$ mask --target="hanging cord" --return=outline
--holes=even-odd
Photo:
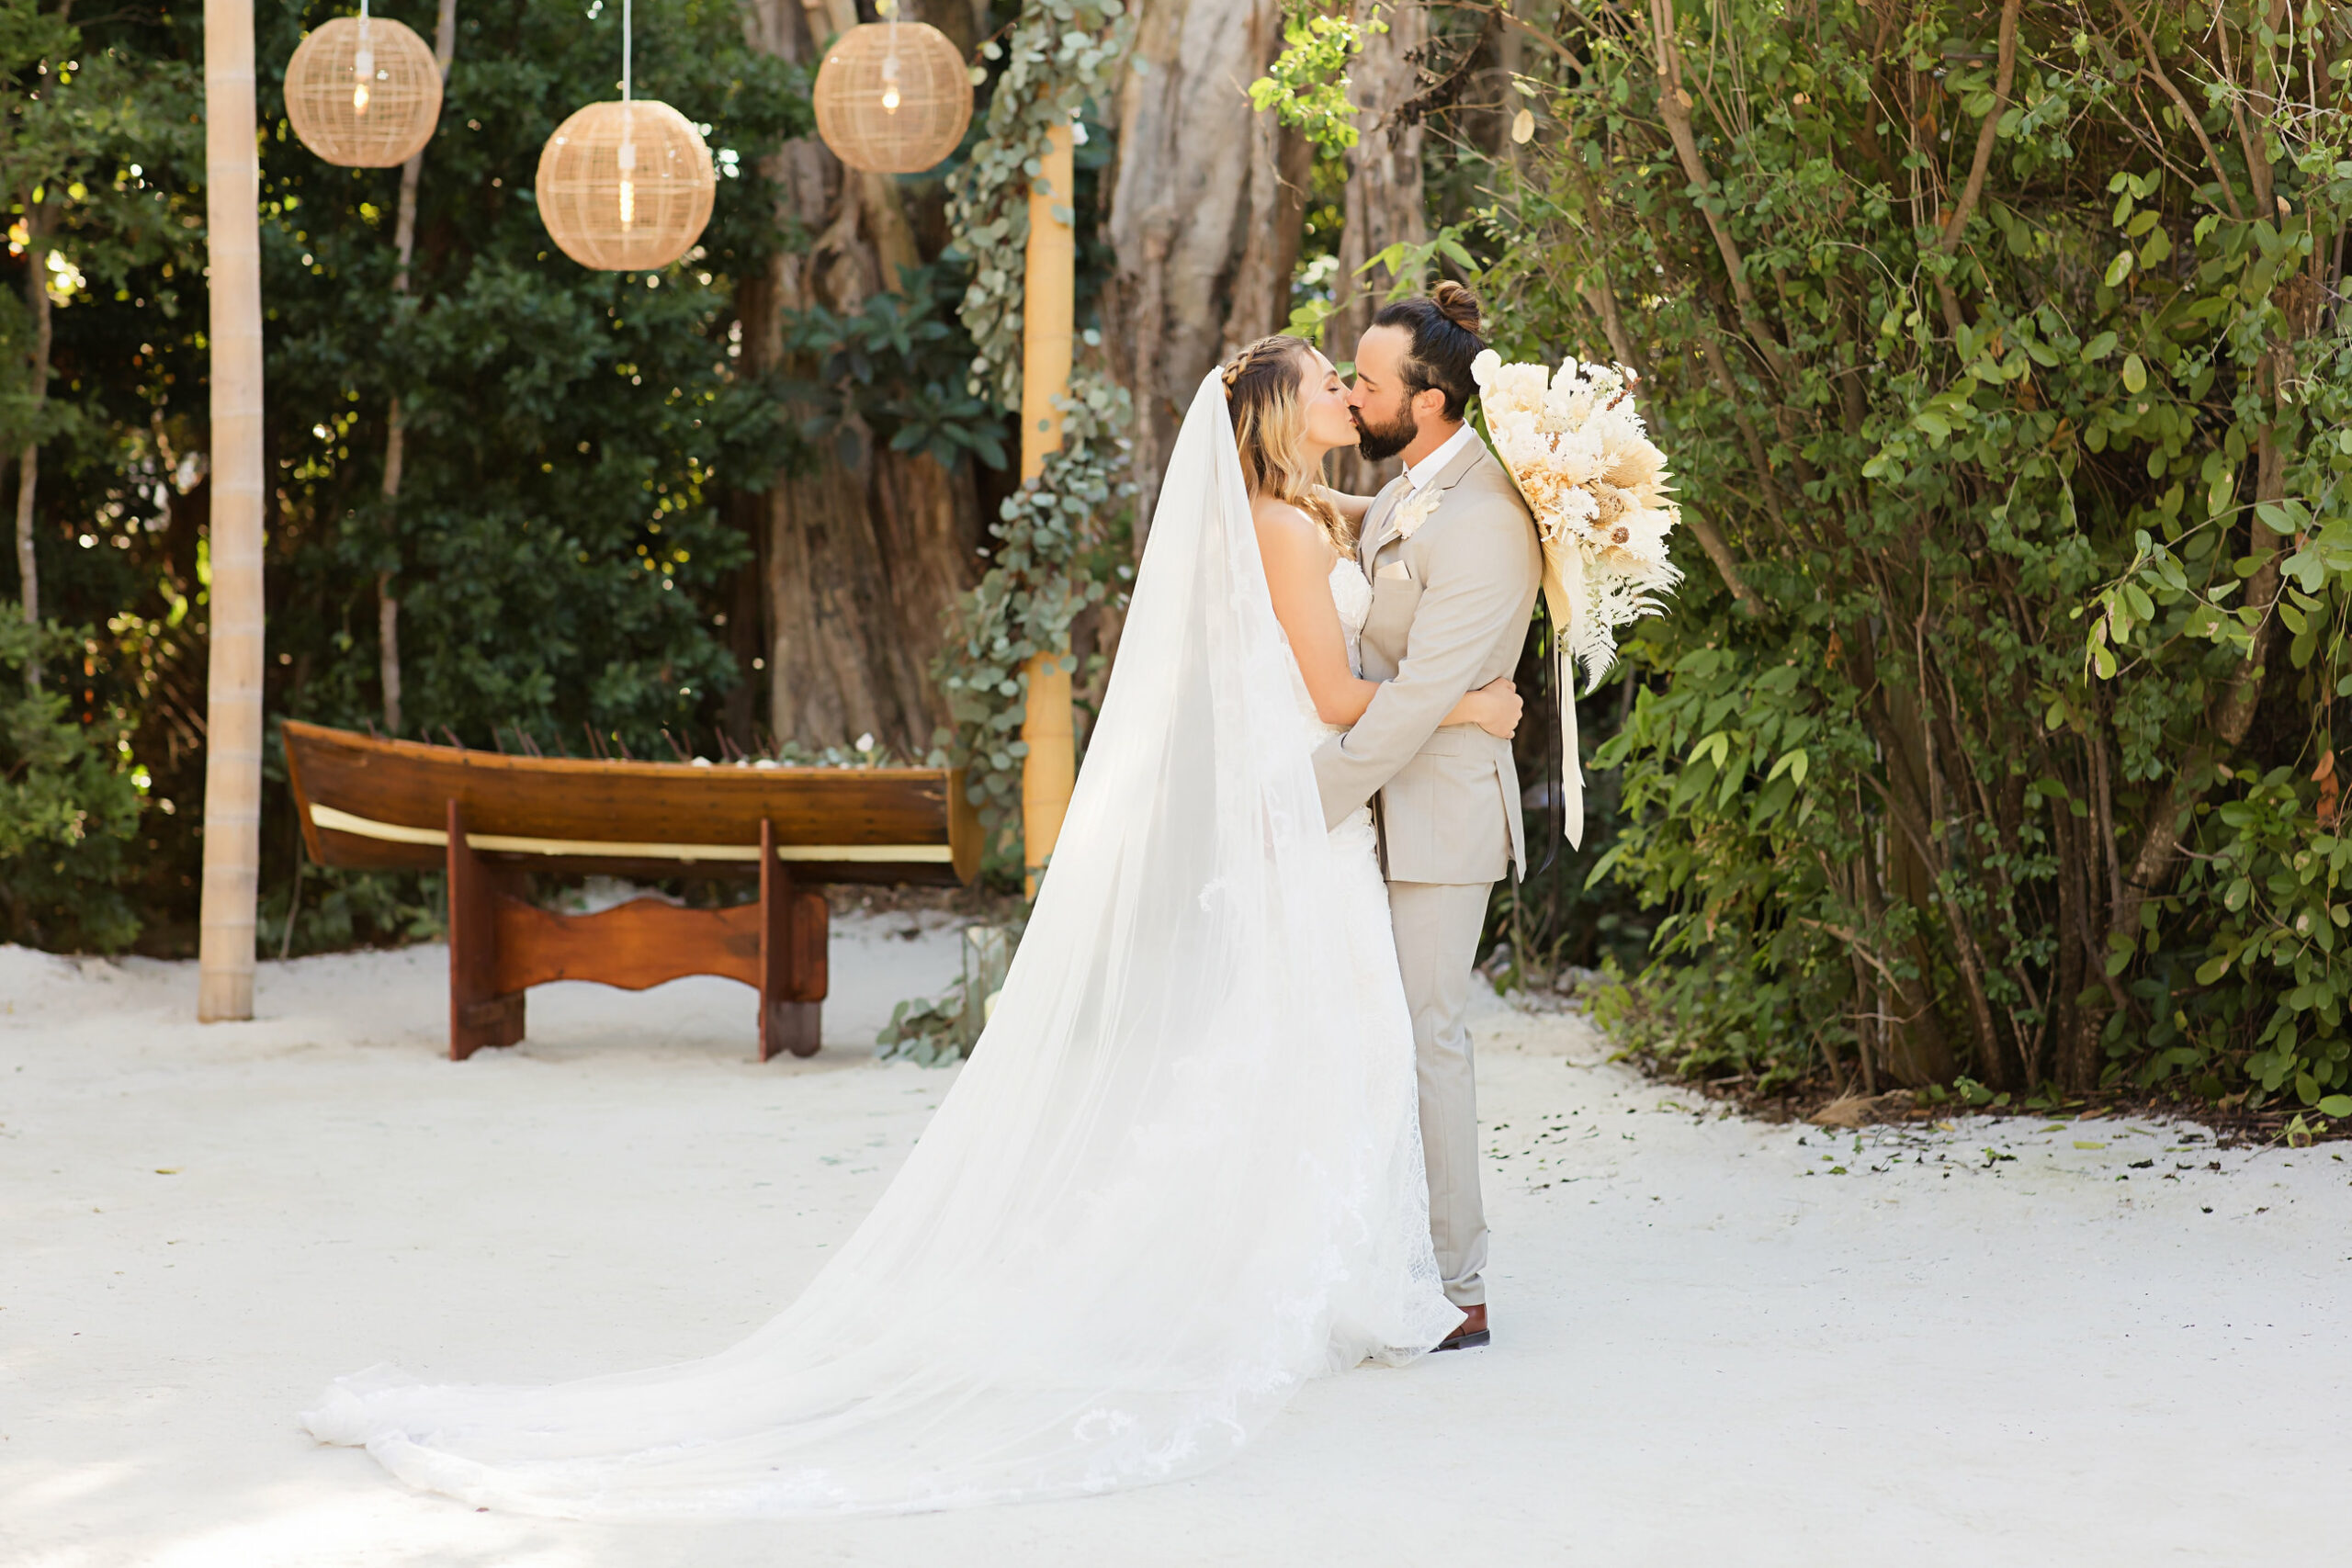
[[[1544,862],[1524,879],[1529,882],[1549,871],[1557,860],[1559,843],[1565,839],[1565,795],[1563,748],[1566,728],[1565,704],[1573,701],[1558,649],[1558,629],[1551,624],[1547,612],[1544,626],[1544,658],[1539,663],[1539,683],[1548,678],[1555,700],[1555,720],[1549,730],[1545,753],[1547,768],[1544,783],[1547,852]]]
[[[634,227],[637,205],[635,174],[638,152],[633,138],[633,112],[631,108],[633,87],[633,0],[623,0],[622,139],[616,150],[618,220],[624,231]]]
[[[356,113],[365,114],[372,94],[371,83],[374,75],[374,59],[368,38],[369,13],[367,0],[361,0],[358,19],[358,38],[353,63],[354,81],[353,107]]]

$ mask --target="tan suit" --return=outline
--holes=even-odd
[[[1424,1150],[1430,1179],[1433,1243],[1449,1297],[1463,1308],[1484,1303],[1485,1237],[1471,1041],[1464,1020],[1491,884],[1525,867],[1524,832],[1510,744],[1472,725],[1439,726],[1463,694],[1516,669],[1539,588],[1542,555],[1531,515],[1507,473],[1476,437],[1432,481],[1437,504],[1408,538],[1396,537],[1405,479],[1385,488],[1367,513],[1358,549],[1374,593],[1363,637],[1363,675],[1385,682],[1358,723],[1317,750],[1314,766],[1328,823],[1334,826],[1374,795],[1396,944],[1416,1038]]]

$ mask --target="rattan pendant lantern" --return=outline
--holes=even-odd
[[[972,114],[973,93],[967,64],[946,36],[927,24],[900,22],[897,5],[883,0],[887,21],[854,27],[840,37],[822,62],[812,92],[820,137],[846,166],[873,173],[915,173],[933,167],[958,147]]]
[[[324,161],[347,167],[391,167],[403,164],[427,143],[435,129],[444,94],[439,67],[431,49],[415,32],[396,20],[370,17],[363,0],[359,16],[333,18],[305,37],[288,64],[285,85],[286,108],[294,131],[304,144]]]
[[[659,269],[677,260],[697,242],[711,213],[715,179],[709,150],[694,124],[667,104],[633,99],[630,73],[631,6],[625,1],[623,98],[584,107],[563,122],[543,149],[536,178],[536,199],[548,231],[563,253],[590,269],[626,271]]]

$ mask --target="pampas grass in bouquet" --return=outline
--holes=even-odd
[[[1493,447],[1532,511],[1544,557],[1543,592],[1557,637],[1564,741],[1563,792],[1567,837],[1581,843],[1582,795],[1568,664],[1582,668],[1589,695],[1616,661],[1618,628],[1664,608],[1657,596],[1676,587],[1682,575],[1668,558],[1667,539],[1679,520],[1662,452],[1649,440],[1624,368],[1568,358],[1555,371],[1539,363],[1507,363],[1488,349],[1472,366]]]

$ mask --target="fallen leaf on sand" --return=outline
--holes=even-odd
[[[1879,1121],[1878,1107],[1880,1097],[1848,1095],[1833,1100],[1815,1112],[1810,1119],[1815,1125],[1826,1128],[1857,1129]]]

